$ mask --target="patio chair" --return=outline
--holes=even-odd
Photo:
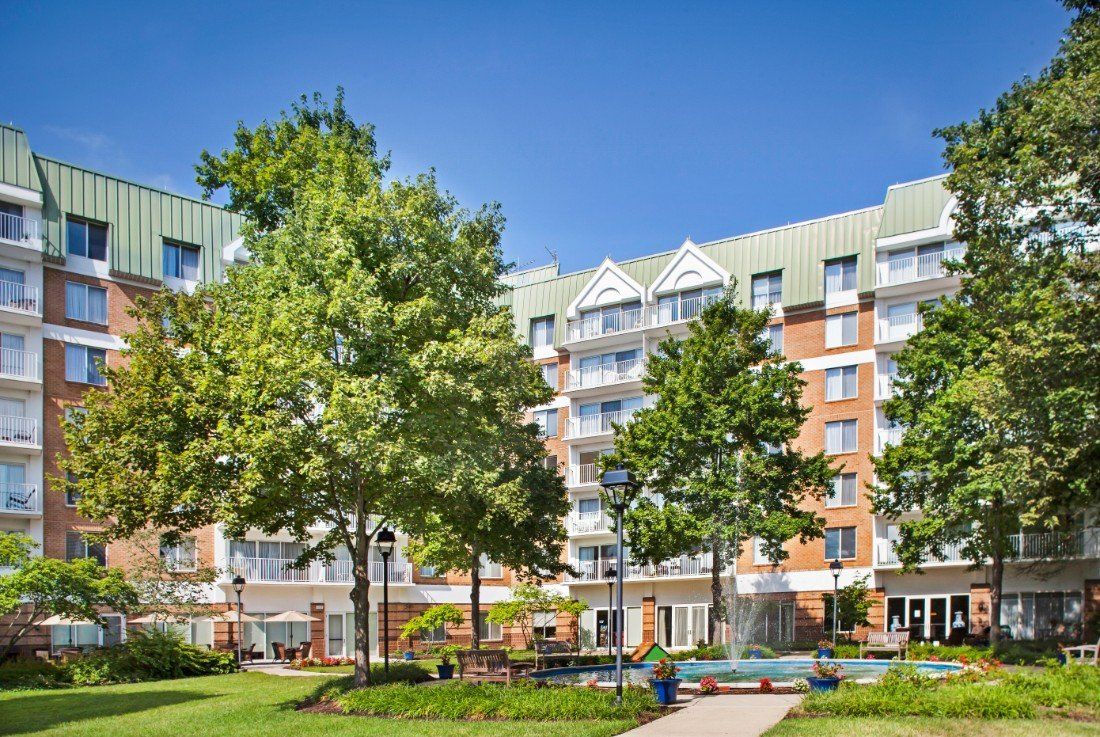
[[[298,658],[304,660],[309,658],[311,654],[312,642],[301,642],[298,649]]]
[[[1092,664],[1095,666],[1100,665],[1100,639],[1094,644],[1083,644],[1062,648],[1066,654],[1066,663],[1068,664],[1072,659],[1071,654],[1076,654],[1078,662],[1082,664],[1086,662],[1085,658],[1087,654],[1092,653]]]
[[[286,654],[286,647],[284,643],[273,641],[271,645],[274,655],[274,659],[280,661],[284,661],[287,659]]]

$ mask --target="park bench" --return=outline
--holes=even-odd
[[[907,650],[910,633],[906,630],[896,632],[872,632],[868,634],[866,641],[860,643],[859,656],[862,660],[865,652],[875,652],[882,651],[895,652],[902,660],[906,659]]]
[[[541,658],[543,662],[543,667],[549,667],[550,659],[558,660],[571,658],[573,654],[572,644],[568,642],[554,639],[539,640],[534,643],[535,655],[535,667],[538,668],[539,659]]]
[[[531,663],[514,663],[509,660],[507,652],[503,650],[471,650],[457,652],[456,656],[460,679],[468,679],[476,681],[502,681],[509,684],[513,678],[525,677],[529,670],[533,667]]]

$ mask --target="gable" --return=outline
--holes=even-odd
[[[645,301],[645,288],[625,274],[620,268],[607,258],[567,308],[566,317],[571,320],[577,318],[581,311],[597,307],[631,301]]]
[[[727,285],[730,274],[710,258],[689,238],[685,240],[672,259],[651,285],[648,292],[649,300],[654,300],[658,295],[706,286]]]

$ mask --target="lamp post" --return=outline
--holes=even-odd
[[[384,671],[388,676],[389,668],[389,647],[388,608],[388,582],[389,560],[396,542],[396,534],[388,528],[381,528],[376,537],[376,548],[383,561],[383,629]]]
[[[232,580],[232,587],[236,594],[237,604],[237,643],[238,665],[242,664],[242,595],[246,582],[243,576],[237,575]]]
[[[832,642],[835,649],[837,634],[838,590],[839,584],[839,578],[844,567],[839,559],[834,559],[829,567],[834,579],[833,616],[833,625]]]
[[[622,623],[623,586],[623,514],[633,497],[638,485],[632,473],[621,466],[614,470],[604,471],[600,483],[616,516],[616,601],[615,620]],[[617,643],[615,656],[616,688],[616,704],[622,704],[622,643],[621,638]]]
[[[608,627],[608,655],[612,656],[612,645],[614,634],[613,613],[612,615],[614,602],[613,595],[613,588],[617,574],[616,567],[611,567],[605,573],[609,594]]]

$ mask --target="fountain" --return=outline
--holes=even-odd
[[[754,595],[746,596],[739,594],[736,583],[736,566],[729,576],[729,583],[723,586],[723,603],[726,627],[725,649],[731,670],[736,671],[747,644],[752,643],[756,635],[759,618],[767,606],[763,599]]]

